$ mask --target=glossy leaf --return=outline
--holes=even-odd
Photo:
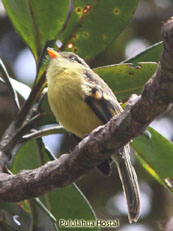
[[[3,3],[10,18],[14,26],[24,40],[30,48],[34,55],[37,60],[40,53],[45,44],[46,40],[50,40],[54,39],[57,34],[61,29],[66,19],[67,14],[69,5],[69,0],[53,0],[49,1],[45,0],[32,0],[28,1],[14,0],[13,1],[9,0],[3,0]]]
[[[150,127],[147,129],[151,135],[151,138],[144,135],[136,137],[131,144],[131,145],[134,149],[136,152],[139,159],[146,170],[162,184],[168,188],[173,191],[173,189],[169,188],[165,181],[168,178],[172,178],[173,176],[173,154],[172,156],[173,150],[173,144],[165,138],[159,133],[152,128]]]
[[[63,48],[69,51],[73,51],[78,54],[82,57],[87,61],[93,58],[107,47],[112,41],[116,39],[132,17],[136,9],[139,0],[131,0],[130,2],[127,0],[116,0],[112,1],[98,0],[87,0],[89,1],[81,0],[74,0],[74,13],[68,24],[66,29],[59,38],[63,44]]]
[[[157,65],[156,63],[150,63],[152,62],[148,63],[138,63],[137,65],[125,64],[112,65],[98,68],[95,68],[94,71],[103,78],[103,79],[113,91],[118,99],[119,100],[124,101],[128,99],[131,95],[132,94],[140,94],[143,87],[147,80],[152,77],[156,69]]]
[[[133,57],[130,58],[122,62],[123,63],[130,63],[137,64],[139,62],[159,62],[161,53],[163,47],[163,43],[162,42],[158,42],[160,43],[157,43],[147,48],[147,49]]]

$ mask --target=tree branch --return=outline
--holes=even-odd
[[[110,156],[132,139],[143,132],[153,119],[165,112],[173,101],[173,16],[162,27],[162,35],[164,46],[161,57],[161,61],[157,68],[156,72],[150,80],[146,83],[141,95],[135,98],[131,98],[123,113],[121,115],[115,116],[106,124],[95,129],[89,136],[85,138],[78,144],[70,155],[66,154],[62,155],[59,159],[49,162],[42,166],[36,169],[22,171],[15,175],[10,175],[3,173],[0,176],[0,201],[20,201],[31,197],[35,197],[47,192],[57,187],[62,187],[72,183],[78,178],[90,171],[102,161]]]
[[[24,142],[34,139],[40,138],[44,136],[47,136],[53,134],[64,134],[68,132],[62,127],[63,126],[57,125],[55,126],[54,126],[44,129],[32,132],[32,133],[24,135],[21,140],[23,142]]]

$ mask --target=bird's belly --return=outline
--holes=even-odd
[[[57,121],[67,130],[72,133],[81,138],[85,135],[88,134],[95,128],[102,124],[101,122],[94,112],[82,98],[77,91],[72,93],[73,92],[67,91],[62,93],[60,89],[55,89],[54,91],[55,95],[51,90],[51,94],[48,90],[48,97],[51,109],[53,112],[55,116]],[[67,94],[72,94],[67,97],[66,93]]]

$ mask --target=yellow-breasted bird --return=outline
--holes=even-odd
[[[64,128],[78,137],[81,138],[90,133],[95,128],[100,125],[104,124],[109,121],[112,116],[122,112],[122,109],[114,94],[104,81],[95,73],[90,68],[82,58],[71,52],[57,52],[51,48],[46,49],[51,59],[46,74],[48,85],[48,98],[51,109],[57,120]],[[124,192],[127,201],[129,221],[137,221],[140,211],[140,199],[138,183],[136,173],[131,163],[129,154],[130,150],[128,144],[122,148],[116,154],[112,155],[112,159],[116,163]],[[108,175],[110,170],[109,161],[105,161],[97,167],[102,171],[104,175]]]

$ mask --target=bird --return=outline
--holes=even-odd
[[[115,95],[109,87],[100,76],[95,73],[83,59],[73,52],[58,51],[48,47],[47,50],[50,60],[47,68],[46,75],[48,90],[48,99],[50,107],[57,121],[68,131],[80,139],[91,133],[91,131],[97,127],[106,123],[115,115],[121,114],[123,110]],[[119,175],[121,181],[127,204],[129,223],[135,222],[138,220],[140,212],[140,192],[136,173],[130,159],[130,147],[128,143],[125,146],[112,155],[110,159],[103,161],[97,168],[105,175],[110,175],[110,162],[115,162]]]

